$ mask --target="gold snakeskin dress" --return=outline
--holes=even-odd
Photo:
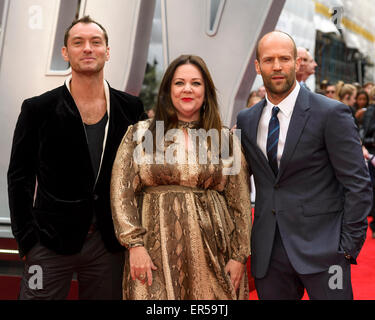
[[[131,278],[127,250],[123,281],[123,299],[175,300],[184,299],[192,300],[213,299],[248,299],[248,281],[246,269],[239,288],[236,293],[231,283],[230,277],[223,269],[230,258],[246,264],[250,251],[251,210],[248,169],[242,151],[239,175],[223,175],[224,160],[216,164],[203,164],[140,164],[134,161],[133,153],[140,141],[133,141],[133,134],[139,129],[147,129],[150,124],[150,119],[129,127],[118,150],[112,171],[111,190],[111,201],[112,213],[116,235],[120,243],[126,247],[133,244],[144,244],[157,270],[153,271],[153,284],[149,286]],[[194,127],[194,124],[180,122],[180,127]]]

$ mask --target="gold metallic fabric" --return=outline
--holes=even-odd
[[[230,258],[245,264],[250,253],[251,207],[249,185],[249,172],[242,152],[240,173],[236,175],[223,175],[223,160],[216,164],[137,164],[134,160],[133,153],[139,142],[133,140],[133,135],[136,130],[149,128],[150,119],[129,127],[119,148],[113,167],[111,185],[111,206],[116,236],[121,244],[127,247],[143,243],[157,269],[153,274],[153,282],[151,286],[131,279],[129,262],[126,258],[123,282],[123,299],[175,300],[184,299],[192,300],[211,299],[248,299],[248,281],[246,272],[236,293],[228,276],[223,269]]]

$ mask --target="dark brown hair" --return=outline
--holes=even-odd
[[[192,55],[181,55],[173,61],[171,63],[166,70],[160,85],[155,111],[155,116],[150,126],[150,129],[154,134],[156,126],[156,121],[164,121],[165,132],[173,128],[177,128],[178,122],[177,112],[172,102],[171,95],[171,90],[172,82],[176,69],[180,66],[186,64],[191,64],[197,67],[200,72],[201,72],[204,83],[205,92],[203,105],[200,110],[200,127],[207,131],[210,129],[216,129],[219,133],[222,128],[222,122],[220,116],[216,93],[216,89],[208,69],[203,59],[198,56]]]
[[[93,23],[99,26],[103,32],[106,44],[107,47],[108,45],[108,36],[107,32],[103,26],[101,24],[94,20],[88,15],[85,16],[79,19],[73,21],[71,25],[66,29],[64,36],[64,46],[67,47],[68,37],[69,39],[69,33],[70,31],[76,24],[81,23],[88,24]]]

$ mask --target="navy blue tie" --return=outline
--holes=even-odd
[[[269,163],[275,175],[276,177],[278,173],[277,151],[278,147],[279,136],[280,126],[279,121],[277,117],[277,115],[280,109],[276,106],[274,106],[272,110],[272,115],[270,120],[268,129],[267,146],[267,155]]]

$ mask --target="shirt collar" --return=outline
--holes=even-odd
[[[300,89],[300,85],[296,80],[296,85],[295,87],[290,94],[286,97],[277,105],[282,113],[287,117],[289,118],[291,115],[293,111]],[[267,93],[266,95],[267,105],[271,107],[271,108],[275,105],[269,101],[268,98]]]

